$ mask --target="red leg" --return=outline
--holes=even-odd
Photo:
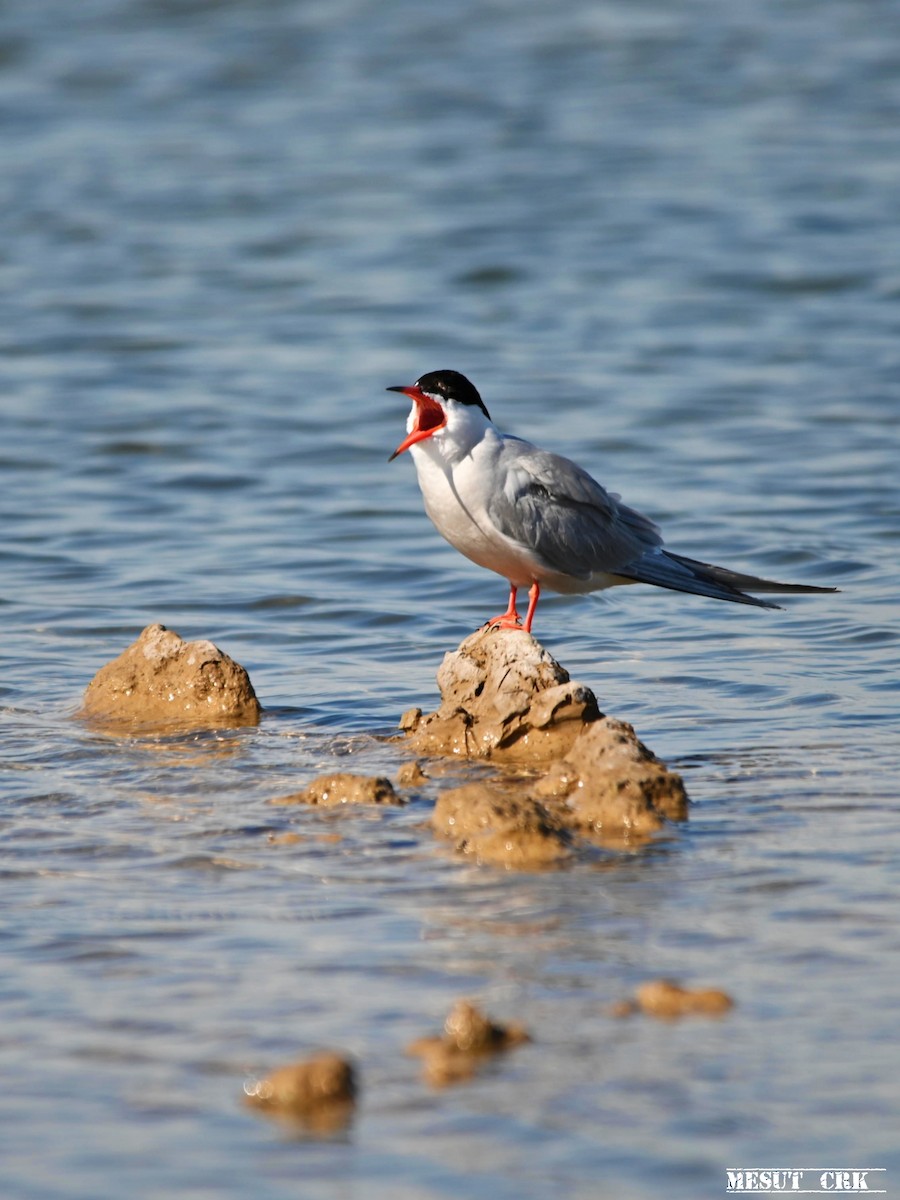
[[[540,594],[540,585],[535,581],[529,590],[529,603],[523,627],[526,632],[531,632],[533,618],[537,605]]]
[[[510,593],[507,611],[499,616],[490,619],[486,625],[502,628],[521,628],[521,618],[518,613],[516,606],[517,588],[510,584]]]

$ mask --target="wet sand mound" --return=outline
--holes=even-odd
[[[85,692],[81,716],[106,723],[155,728],[216,728],[258,724],[261,708],[246,670],[208,640],[186,642],[176,633],[157,623],[144,629],[137,640],[117,657],[98,671]]]

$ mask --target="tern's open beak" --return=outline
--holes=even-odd
[[[446,414],[442,406],[430,396],[414,386],[393,386],[386,389],[404,394],[413,400],[416,406],[416,420],[412,429],[390,457],[388,461],[392,461],[411,446],[431,436],[446,424]]]

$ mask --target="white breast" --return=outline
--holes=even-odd
[[[447,457],[439,441],[440,432],[430,439],[411,447],[426,511],[440,534],[462,554],[479,565],[500,574],[518,587],[528,587],[541,572],[540,566],[524,547],[518,545],[497,531],[488,517],[486,508],[491,488],[503,487],[502,472],[499,468],[500,438],[493,429],[488,429],[476,444],[452,459]]]

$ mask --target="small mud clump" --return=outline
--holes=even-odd
[[[390,781],[385,777],[366,776],[340,772],[321,776],[313,780],[303,791],[271,799],[270,803],[278,805],[291,805],[300,804],[328,808],[355,805],[398,806],[404,803],[395,791]]]
[[[246,670],[209,641],[186,642],[176,633],[158,623],[144,629],[137,640],[115,659],[100,669],[88,686],[79,716],[109,724],[159,729],[186,728],[219,728],[258,724],[261,708]]]
[[[732,998],[722,990],[713,988],[687,988],[672,980],[658,979],[645,982],[637,988],[633,999],[619,1002],[610,1008],[609,1016],[629,1016],[640,1012],[661,1019],[675,1019],[688,1015],[720,1016],[735,1007]]]
[[[407,1053],[423,1058],[425,1078],[434,1086],[444,1086],[471,1078],[482,1064],[493,1056],[532,1040],[522,1024],[514,1023],[504,1026],[492,1021],[470,1002],[463,1000],[455,1005],[445,1020],[443,1035],[418,1039],[407,1048]]]
[[[349,1059],[333,1052],[323,1052],[308,1059],[278,1068],[267,1079],[248,1081],[244,1088],[244,1097],[247,1104],[268,1114],[293,1119],[315,1133],[329,1133],[343,1128],[351,1118],[358,1089],[356,1071]]]

